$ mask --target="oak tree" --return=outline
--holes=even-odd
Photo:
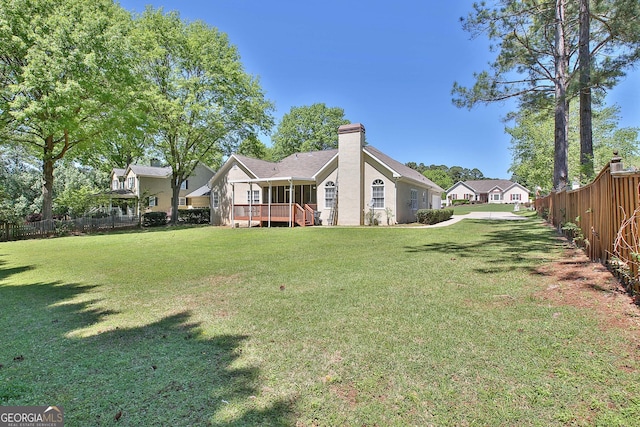
[[[176,11],[166,13],[161,9],[147,8],[135,21],[134,40],[138,50],[141,63],[140,72],[146,81],[145,96],[149,105],[148,119],[151,132],[151,149],[158,153],[171,168],[172,206],[171,222],[177,222],[179,193],[182,183],[192,174],[200,161],[215,168],[221,163],[223,156],[235,151],[241,142],[271,128],[272,124],[271,111],[273,107],[266,99],[257,79],[244,71],[237,49],[229,41],[227,35],[201,21],[184,22]]]

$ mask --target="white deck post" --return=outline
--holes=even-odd
[[[232,183],[231,185],[232,189],[231,206],[231,225],[234,229],[235,228],[235,224],[234,221],[235,217],[234,213],[235,209],[235,184]]]
[[[249,185],[250,183],[249,189],[250,187],[249,194],[249,222],[248,227],[251,228],[252,224],[252,184],[250,181]]]
[[[271,209],[272,189],[272,184],[273,183],[269,182],[268,197],[268,228],[272,227],[271,226]]]
[[[289,196],[289,222],[289,226],[293,228],[293,217],[292,219],[293,211],[293,202],[292,204],[293,196],[293,181],[294,180],[290,179]]]

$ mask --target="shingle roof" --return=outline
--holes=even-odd
[[[314,179],[317,173],[334,157],[338,154],[338,149],[326,150],[292,154],[278,162],[270,162],[249,157],[235,154],[235,158],[249,169],[258,179],[277,178],[286,178],[290,177]],[[421,183],[436,190],[444,191],[442,188],[415,170],[393,159],[371,145],[364,146],[364,149],[381,162],[401,176]]]
[[[148,166],[130,165],[129,169],[133,171],[136,175],[140,176],[153,177],[166,177],[171,174],[173,168],[169,167],[156,167]]]
[[[272,176],[276,172],[277,168],[277,164],[272,162],[267,161],[236,154],[234,154],[234,157],[249,169],[253,173],[256,175],[256,178],[264,178]]]
[[[464,181],[464,184],[473,189],[477,193],[487,193],[491,190],[496,187],[503,191],[515,184],[513,181],[499,179],[500,180],[476,180]]]
[[[289,177],[312,178],[316,175],[319,170],[324,166],[338,153],[337,149],[327,150],[293,154],[281,160],[278,164],[278,171],[270,177]]]
[[[185,196],[187,198],[200,197],[208,195],[210,195],[211,191],[211,190],[207,184],[206,184],[190,193]]]
[[[403,177],[409,178],[422,183],[437,190],[444,191],[443,189],[420,173],[383,153],[371,145],[367,145],[364,149],[368,151],[381,161],[394,170]]]
[[[248,168],[258,179],[296,177],[313,179],[317,172],[332,158],[337,154],[338,149],[293,154],[285,158],[278,162],[270,162],[240,155],[234,155],[236,159]]]

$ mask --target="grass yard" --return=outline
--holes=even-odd
[[[514,212],[514,204],[482,203],[484,204],[464,204],[458,205],[454,207],[454,215],[460,215],[467,214],[471,212]],[[526,211],[528,209],[521,205],[520,208],[520,212]]]
[[[523,221],[465,221],[443,228],[327,227],[259,229],[196,228],[0,243],[0,405],[62,405],[67,426],[263,425],[284,426],[451,426],[638,425],[640,418],[640,351],[636,331],[608,327],[590,310],[542,298],[540,293],[556,283],[540,269],[561,257],[564,244],[534,217]]]

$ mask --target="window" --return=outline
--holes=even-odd
[[[186,206],[186,198],[184,197],[179,197],[179,206]]]
[[[335,205],[335,200],[336,192],[335,183],[332,181],[328,181],[325,185],[325,208],[333,208]]]
[[[384,182],[380,179],[375,179],[372,184],[372,192],[373,208],[384,208]],[[416,197],[417,199],[417,192]],[[413,198],[413,193],[412,196]]]
[[[155,196],[150,196],[148,200],[148,205],[149,207],[153,207],[158,206],[158,198]]]
[[[135,187],[135,177],[129,177],[127,181],[127,187],[129,190],[133,190]]]
[[[119,188],[119,181],[118,179],[114,179],[112,182],[112,190],[118,190]]]
[[[491,200],[494,201],[500,201],[501,199],[501,194],[499,193],[492,193],[491,196]]]
[[[260,191],[258,190],[253,190],[253,199],[251,199],[252,192],[251,191],[247,191],[247,203],[253,204],[260,203],[260,199],[259,194],[260,196]]]
[[[180,189],[183,190],[187,190],[188,188],[188,180],[186,180],[182,182]]]
[[[511,194],[510,196],[510,200],[513,201],[520,201],[521,199],[521,194],[517,193],[518,194]]]
[[[418,191],[415,189],[411,189],[411,209],[413,210],[417,210],[418,208]]]
[[[218,192],[214,192],[213,195],[213,208],[218,208],[219,206],[219,194]]]

